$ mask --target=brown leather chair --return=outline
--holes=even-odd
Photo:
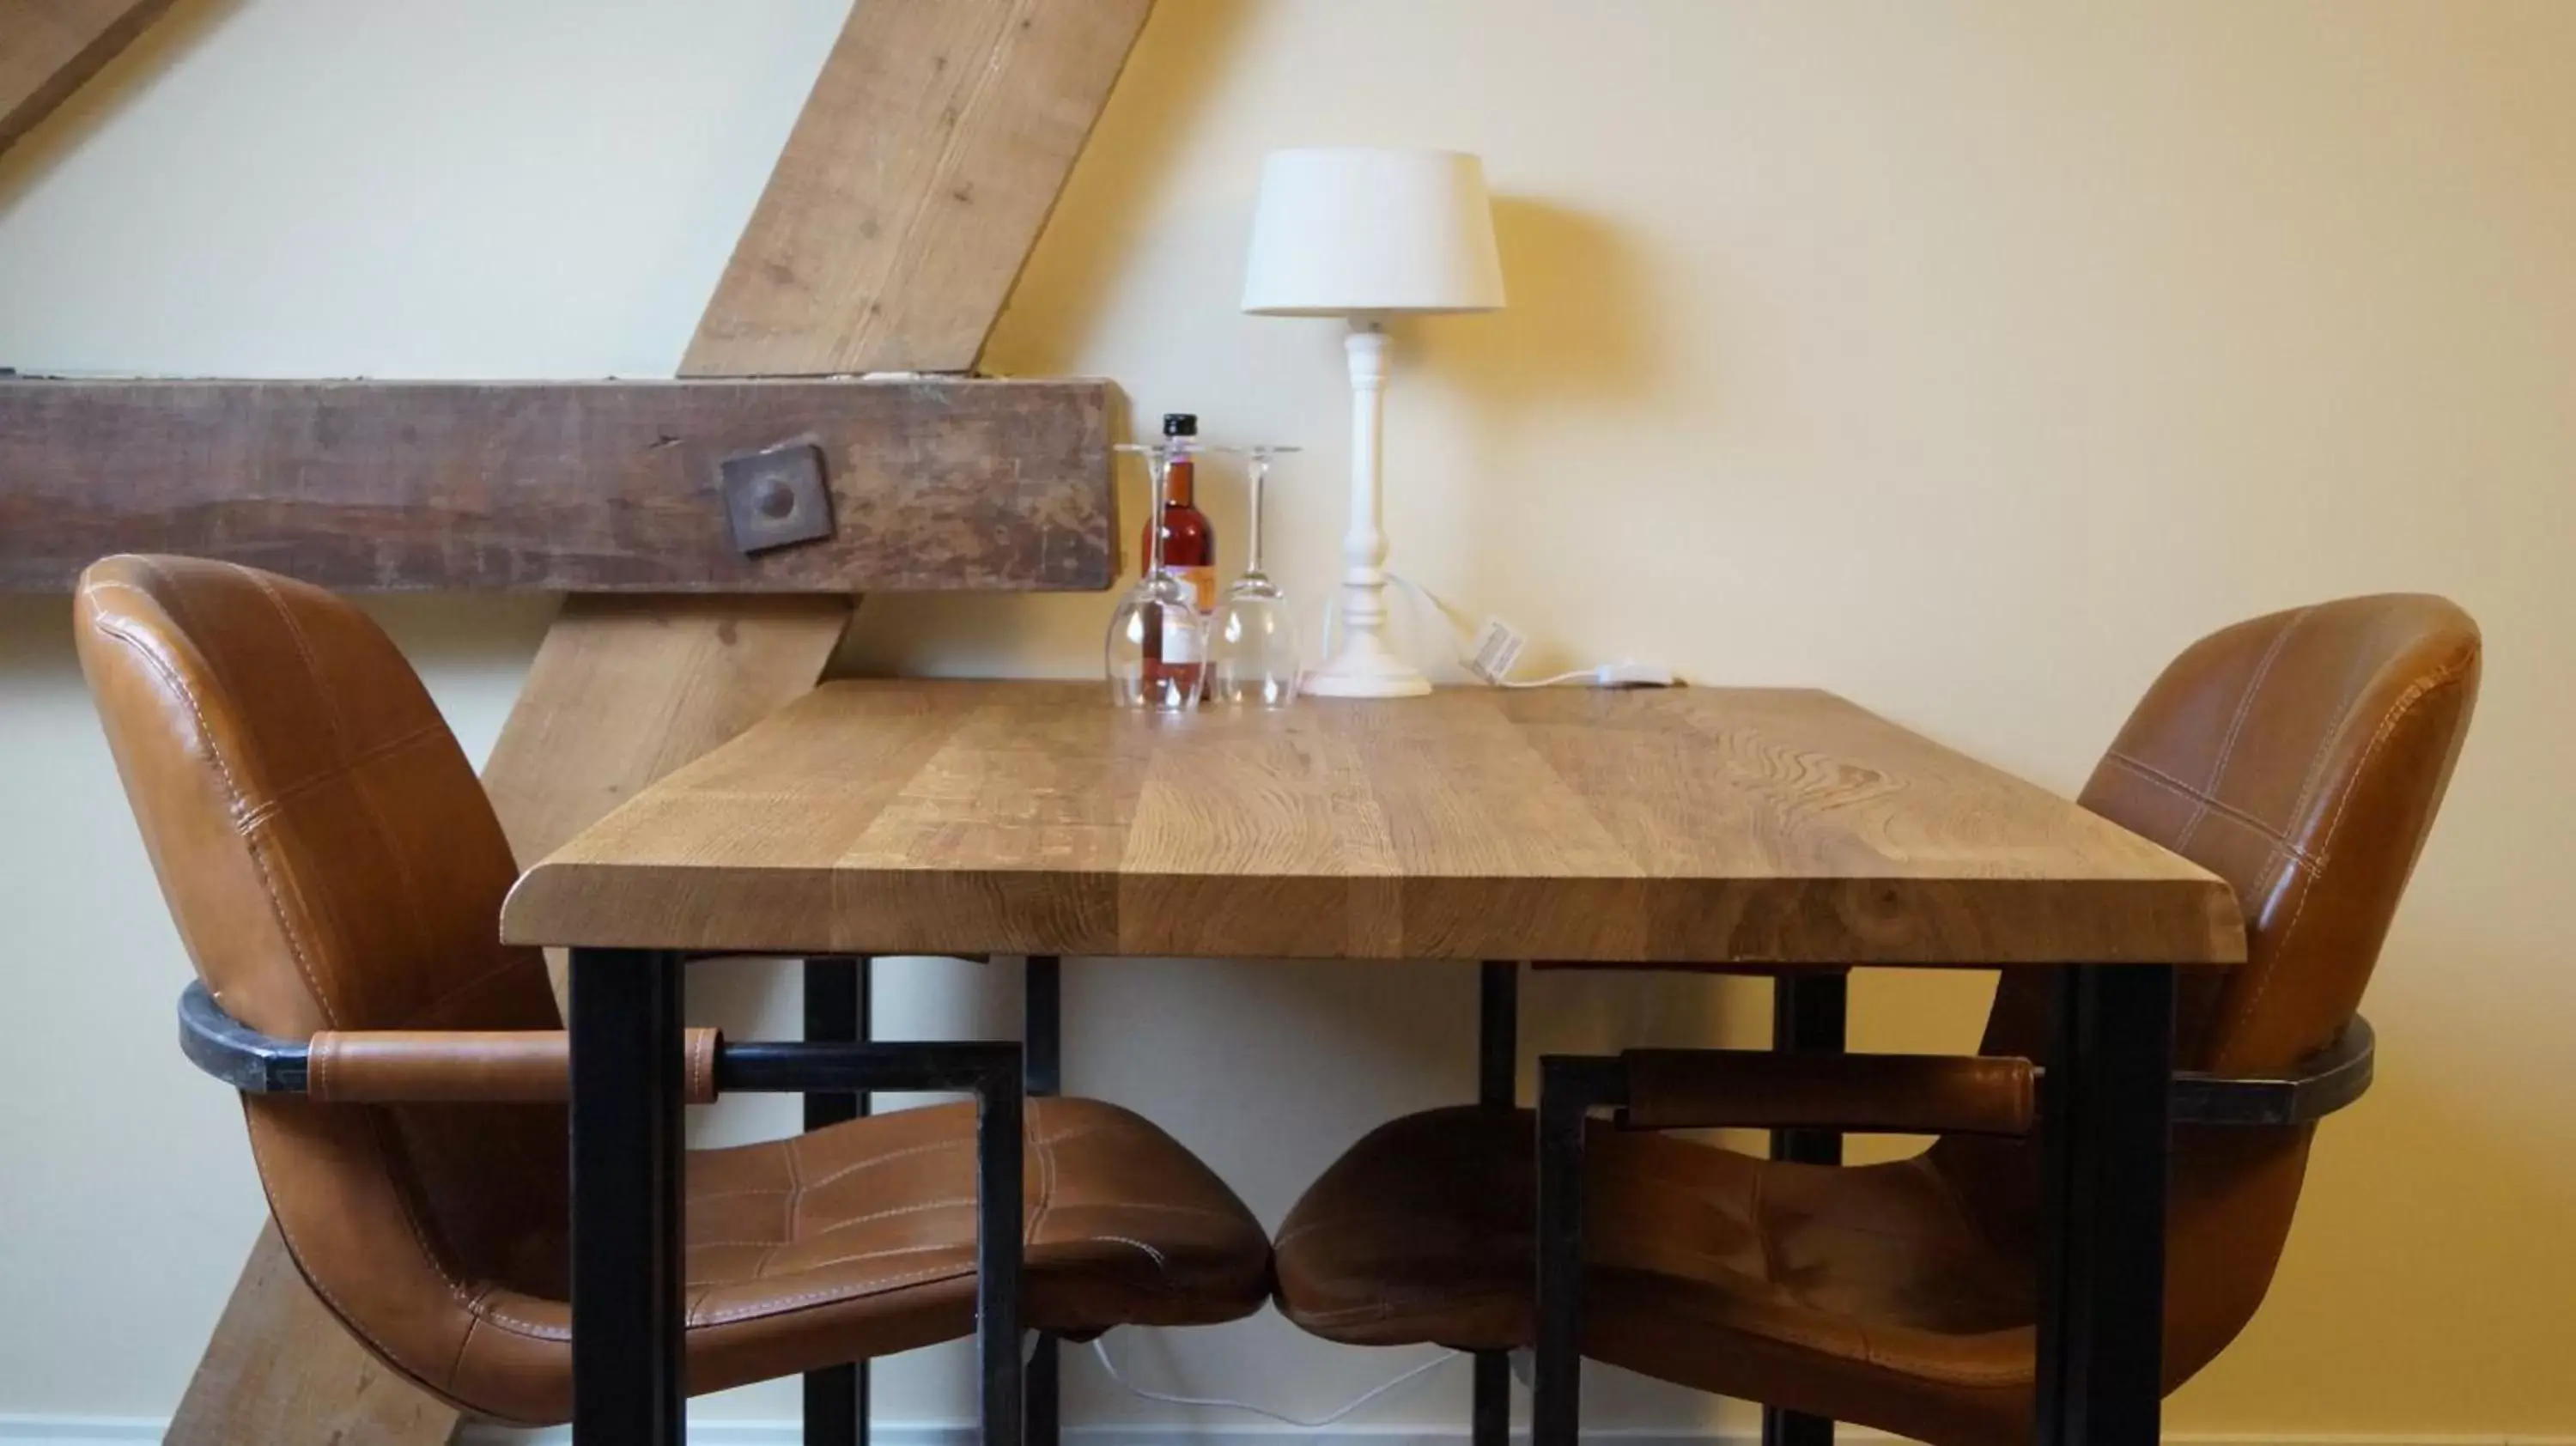
[[[308,1093],[243,1095],[249,1135],[274,1218],[299,1269],[342,1324],[388,1365],[463,1409],[509,1422],[554,1423],[570,1414],[565,1052],[540,954],[497,942],[498,909],[517,869],[470,766],[403,657],[364,614],[320,590],[242,567],[176,558],[118,557],[90,567],[78,587],[76,625],[82,662],[168,904],[201,980],[225,1015],[265,1036],[310,1043]],[[967,1335],[975,1303],[973,1105],[911,1109],[766,1143],[690,1153],[686,1191],[687,1369],[693,1394],[873,1357]],[[1050,1097],[1026,1102],[1023,1321],[1076,1336],[1122,1325],[1229,1321],[1255,1311],[1267,1294],[1267,1240],[1236,1196],[1181,1145],[1137,1115],[1097,1101]],[[692,1037],[692,1096],[710,1094],[710,1036]]]
[[[1679,1384],[1957,1446],[2029,1439],[2033,1415],[2036,1187],[2031,1098],[2048,979],[2036,972],[2003,977],[1979,1060],[1642,1051],[1627,1056],[1628,1129],[1595,1119],[1583,1138],[1583,1353]],[[2349,1094],[2367,1079],[2367,1033],[2355,1010],[2466,733],[2479,673],[2480,635],[2462,610],[2436,597],[2382,596],[2329,603],[2232,626],[2190,648],[2155,682],[2082,792],[2084,805],[2199,862],[2234,885],[2249,925],[2249,963],[2181,978],[2174,1012],[2177,1069],[2228,1077],[2313,1076],[2263,1098]],[[1378,1128],[1331,1167],[1288,1215],[1274,1242],[1281,1308],[1304,1328],[1338,1342],[1510,1349],[1531,1344],[1533,1328],[1533,1127],[1530,1113],[1471,1107],[1418,1114]],[[2288,1109],[2281,1124],[2178,1123],[2225,1114],[2182,1110],[2180,1081],[2171,1157],[2163,1376],[2169,1391],[2223,1350],[2261,1302],[2291,1222],[2313,1131],[2310,1110]],[[1852,1168],[1768,1161],[1648,1130],[1719,1123],[1941,1133],[1925,1154]]]

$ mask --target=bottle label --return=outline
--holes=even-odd
[[[1194,607],[1203,619],[1213,613],[1217,599],[1216,569],[1211,565],[1171,567],[1170,571],[1191,593]]]
[[[1196,611],[1180,608],[1164,608],[1160,623],[1161,636],[1160,661],[1166,666],[1196,664],[1202,660],[1204,619]]]

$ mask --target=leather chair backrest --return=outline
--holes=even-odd
[[[2165,670],[2132,714],[2080,796],[2084,806],[2207,867],[2233,886],[2246,919],[2249,958],[2241,968],[2184,972],[2175,1001],[2177,1067],[2238,1075],[2286,1069],[2333,1041],[2355,1013],[2401,895],[2443,796],[2475,702],[2482,645],[2475,623],[2458,607],[2435,596],[2383,595],[2331,602],[2233,625],[2193,645]],[[2170,1382],[2185,1378],[2234,1338],[2265,1293],[2295,1207],[2313,1127],[2270,1129],[2183,1127],[2175,1133],[2170,1202],[2166,1372]],[[2036,1199],[2029,1147],[1944,1139],[1933,1156],[1998,1238],[2028,1239]],[[1984,1052],[2046,1059],[2046,978],[2024,973],[2003,979],[1988,1029]]]
[[[165,898],[199,976],[231,1015],[270,1035],[299,1039],[326,1029],[551,1029],[561,1027],[539,953],[498,943],[498,906],[516,876],[511,851],[471,768],[407,661],[368,616],[327,592],[248,568],[188,559],[127,556],[94,564],[77,586],[75,625],[83,667]],[[358,1106],[284,1096],[244,1096],[249,1134],[273,1214],[298,1267],[347,1327],[414,1380],[441,1381],[473,1323],[466,1304],[494,1284],[565,1299],[566,1122],[561,1105]]]

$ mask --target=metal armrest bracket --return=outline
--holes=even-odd
[[[2301,1062],[2291,1073],[2278,1077],[2224,1077],[2193,1073],[2176,1074],[2170,1116],[2174,1123],[2227,1126],[2287,1126],[2311,1123],[2356,1101],[2369,1087],[2374,1077],[2375,1035],[2367,1020],[2356,1014],[2333,1045]]]

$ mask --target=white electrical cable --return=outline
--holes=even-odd
[[[1580,679],[1599,681],[1601,670],[1594,668],[1583,668],[1536,680],[1498,680],[1496,686],[1518,689],[1550,687]]]
[[[1412,593],[1445,628],[1448,633],[1456,660],[1462,667],[1469,666],[1472,660],[1471,653],[1460,644],[1461,633],[1447,606],[1425,586],[1403,575],[1387,570],[1385,578]]]
[[[1448,605],[1423,585],[1406,576],[1388,570],[1386,578],[1414,595],[1447,629],[1459,665],[1472,674],[1488,679],[1493,686],[1516,689],[1541,688],[1582,681],[1601,688],[1673,686],[1677,680],[1669,669],[1624,658],[1592,667],[1571,670],[1538,680],[1512,680],[1506,677],[1495,677],[1479,669],[1475,651],[1460,642],[1463,636]],[[1326,620],[1327,658],[1335,614],[1333,601],[1328,598]],[[1489,631],[1498,620],[1488,619]]]
[[[1375,1387],[1324,1417],[1308,1420],[1246,1402],[1222,1398],[1193,1397],[1158,1392],[1132,1384],[1121,1373],[1108,1351],[1105,1336],[1093,1339],[1092,1346],[1098,1360],[1114,1382],[1136,1396],[1166,1404],[1239,1410],[1301,1429],[1318,1430],[1336,1424],[1383,1395],[1422,1376],[1462,1354],[1450,1350]]]

